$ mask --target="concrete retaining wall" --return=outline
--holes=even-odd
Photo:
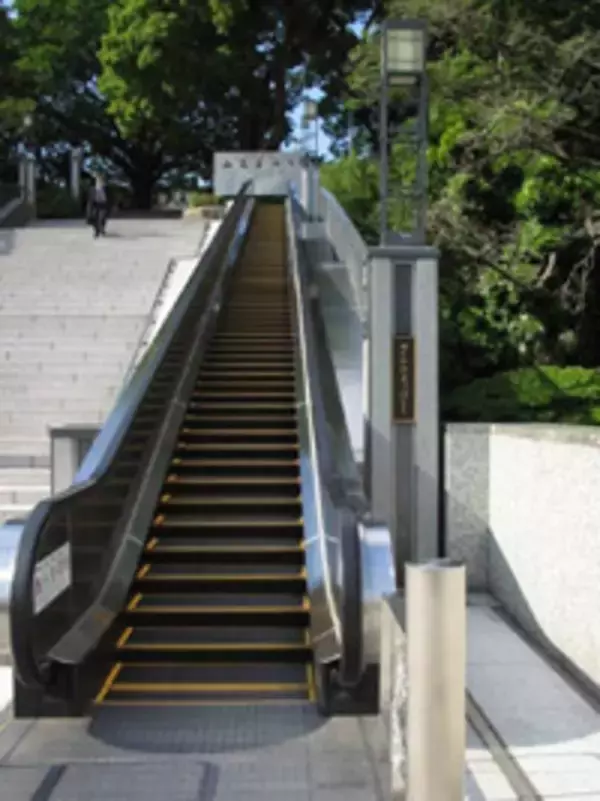
[[[559,655],[564,657],[592,683],[600,686],[600,470],[600,429],[553,425],[478,425],[448,425],[446,432],[446,528],[449,555],[466,560],[470,590],[488,590],[521,625]]]

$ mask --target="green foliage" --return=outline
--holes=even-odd
[[[600,425],[600,371],[576,367],[563,368],[555,366],[547,366],[542,368],[529,368],[498,374],[490,378],[477,380],[451,393],[444,401],[444,418],[449,421],[476,422],[546,422],[594,425]]]
[[[44,185],[38,189],[37,196],[37,214],[40,219],[68,219],[81,218],[83,213],[82,204],[74,199],[67,188],[53,185]]]
[[[378,206],[379,186],[378,169],[372,161],[360,158],[353,153],[343,160],[324,164],[321,169],[321,181],[323,186],[334,194],[367,241],[372,242],[376,240],[378,229]]]
[[[585,2],[567,13],[567,6],[557,1],[550,4],[562,23],[554,23],[547,3],[518,0],[511,4],[473,0],[392,0],[385,5],[388,16],[404,18],[426,17],[429,28],[429,83],[430,87],[428,228],[430,241],[440,249],[440,308],[442,343],[442,386],[444,395],[471,381],[535,364],[579,364],[593,368],[600,364],[600,160],[596,137],[600,126],[600,105],[592,88],[600,78],[600,13],[593,2]],[[380,89],[378,36],[373,27],[353,53],[346,113],[352,111],[356,128],[354,153],[346,152],[324,171],[326,185],[336,194],[362,232],[375,242],[378,216],[378,120],[376,112]],[[415,107],[406,88],[390,89],[391,141],[390,153],[391,227],[406,231],[406,208],[396,201],[396,187],[410,188],[415,171],[416,157],[400,134],[411,122]],[[331,131],[344,141],[341,125],[348,117],[339,113],[331,120]]]
[[[208,193],[194,192],[189,195],[189,206],[192,208],[196,208],[219,205],[219,200],[215,195]]]
[[[359,12],[372,10],[376,0],[288,0],[250,0],[193,2],[189,0],[39,0],[13,0],[14,19],[3,13],[0,0],[0,65],[3,94],[0,100],[0,159],[3,130],[9,130],[10,147],[23,136],[23,112],[35,110],[35,124],[29,142],[37,150],[45,181],[66,179],[65,158],[70,144],[82,145],[88,159],[98,160],[112,179],[130,183],[136,206],[150,206],[156,186],[181,185],[187,178],[209,178],[214,150],[277,149],[291,136],[291,112],[307,86],[322,87],[335,101],[346,83],[340,66],[358,39],[350,26]]]

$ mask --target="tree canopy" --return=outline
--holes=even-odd
[[[306,87],[317,86],[340,93],[343,83],[339,70],[357,39],[350,26],[359,14],[372,11],[373,0],[121,0],[14,0],[12,18],[2,13],[0,23],[8,31],[0,50],[0,69],[8,76],[7,58],[19,82],[9,87],[0,110],[0,124],[17,138],[25,106],[35,109],[34,144],[43,155],[40,166],[48,177],[66,176],[66,155],[69,145],[80,144],[115,176],[131,185],[136,205],[147,206],[158,183],[177,182],[191,175],[209,179],[214,149],[276,149],[290,137],[290,114]]]
[[[577,5],[531,0],[396,0],[386,6],[391,16],[427,18],[429,27],[430,125],[428,155],[430,175],[429,204],[429,239],[441,249],[441,299],[444,385],[450,389],[471,379],[533,363],[575,363],[596,368],[600,362],[600,267],[598,263],[600,180],[600,105],[597,92],[600,64],[600,5],[590,0]],[[355,50],[344,114],[354,108],[358,134],[351,155],[341,132],[348,117],[339,114],[331,119],[331,130],[340,140],[347,154],[325,169],[326,180],[368,236],[375,237],[378,212],[377,120],[371,112],[378,102],[378,41],[374,29]],[[394,139],[391,148],[392,183],[406,181],[414,164],[401,139]],[[393,94],[393,110],[401,118],[406,109],[402,95]]]

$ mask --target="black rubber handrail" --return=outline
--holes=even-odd
[[[141,406],[161,369],[165,357],[178,336],[185,335],[185,326],[190,324],[189,314],[195,311],[194,304],[199,302],[196,296],[203,287],[207,272],[219,268],[218,260],[235,234],[245,206],[249,182],[243,187],[206,252],[201,257],[199,266],[178,300],[158,335],[154,347],[141,361],[82,465],[75,484],[60,494],[37,505],[26,522],[17,555],[11,591],[10,615],[12,650],[15,671],[21,683],[29,687],[43,689],[50,679],[48,655],[52,647],[40,654],[36,641],[33,586],[37,561],[58,537],[51,527],[54,520],[60,529],[63,517],[76,502],[84,501],[108,480]],[[74,620],[68,620],[64,634]]]

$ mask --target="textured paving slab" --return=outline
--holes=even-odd
[[[121,710],[104,710],[92,720],[43,720],[21,729],[0,754],[0,772],[20,766],[54,767],[69,766],[46,801],[79,801],[111,798],[132,801],[165,797],[143,778],[150,769],[156,773],[155,788],[160,788],[163,777],[178,776],[172,798],[187,801],[186,793],[197,792],[192,798],[220,801],[271,799],[326,801],[340,798],[384,801],[385,753],[367,745],[377,739],[356,719],[322,720],[312,708],[272,709],[261,707],[239,708],[188,710],[133,710],[129,716]],[[104,795],[93,795],[93,787],[104,785]],[[102,783],[94,777],[102,775]]]
[[[382,801],[389,798],[390,765],[383,724],[376,718],[351,718],[321,719],[312,708],[274,709],[249,707],[218,710],[133,710],[129,717],[121,710],[105,709],[93,720],[51,720],[13,723],[14,735],[0,740],[0,788],[6,771],[31,768],[46,779],[44,794],[16,796],[19,801],[103,801],[151,801],[163,799],[210,801]],[[476,734],[468,730],[465,801],[513,801],[517,798],[494,760]],[[34,774],[23,773],[23,781],[30,790]],[[165,794],[165,782],[172,781],[172,795]]]
[[[600,801],[600,712],[584,699],[568,681],[559,674],[490,607],[478,606],[469,609],[469,650],[468,683],[472,695],[504,742],[511,757],[533,787],[538,798],[566,801]]]

